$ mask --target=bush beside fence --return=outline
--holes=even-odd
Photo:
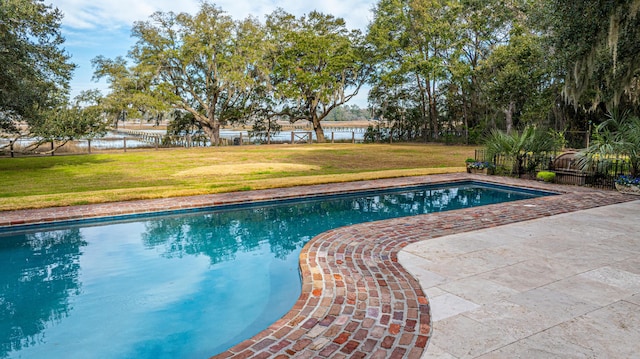
[[[604,189],[615,189],[615,179],[622,175],[629,175],[631,171],[629,162],[623,159],[602,160],[594,162],[587,169],[580,169],[575,158],[558,158],[559,153],[526,154],[517,159],[512,156],[496,155],[489,159],[485,150],[475,150],[475,161],[485,161],[493,163],[496,167],[495,174],[521,177],[534,179],[539,171],[550,171],[556,173],[555,182],[561,184],[567,184],[585,186]]]

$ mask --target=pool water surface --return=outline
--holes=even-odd
[[[538,197],[549,193],[474,183],[459,183],[286,201],[282,204],[255,204],[172,215],[154,216],[127,221],[94,223],[90,225],[44,228],[29,231],[0,233],[0,284],[3,288],[0,298],[0,358],[58,358],[81,357],[122,358],[208,358],[258,333],[290,310],[300,294],[301,288],[298,266],[298,257],[303,246],[316,235],[330,229],[352,224]]]

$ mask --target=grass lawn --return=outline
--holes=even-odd
[[[458,146],[403,144],[314,144],[310,145],[284,145],[152,150],[102,153],[98,154],[0,159],[0,210],[36,208],[152,198],[158,198],[327,183],[465,171],[464,160],[474,154],[474,147]]]

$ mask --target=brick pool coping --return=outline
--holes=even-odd
[[[611,191],[600,191],[581,187],[561,186],[526,180],[459,173],[321,185],[187,197],[56,208],[0,212],[0,229],[63,221],[70,221],[107,216],[136,214],[172,210],[185,210],[216,205],[241,203],[404,186],[471,180],[558,192],[560,195],[466,209],[366,223],[331,230],[314,237],[303,249],[300,256],[300,267],[302,275],[302,294],[290,312],[259,334],[214,357],[219,358],[312,358],[320,357],[343,358],[420,358],[428,344],[431,328],[429,301],[417,282],[397,261],[397,253],[408,244],[427,239],[629,201],[638,198]]]

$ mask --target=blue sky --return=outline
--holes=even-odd
[[[194,13],[199,9],[200,0],[96,0],[92,1],[82,0],[55,0],[47,2],[63,12],[62,33],[66,40],[64,46],[68,53],[72,55],[72,62],[78,66],[71,82],[71,97],[83,90],[98,88],[105,94],[108,87],[103,81],[99,83],[92,81],[93,70],[90,61],[100,54],[108,58],[125,55],[135,41],[130,36],[131,25],[138,20],[146,20],[155,11],[169,11]],[[263,20],[265,15],[280,7],[288,12],[299,16],[315,10],[344,18],[349,28],[358,28],[364,31],[372,16],[370,11],[376,0],[327,0],[319,1],[297,0],[220,0],[213,2],[235,19],[243,19],[250,15]],[[366,107],[366,91],[361,91],[358,97],[349,103]]]

